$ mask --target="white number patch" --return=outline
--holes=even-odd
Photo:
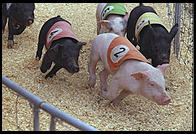
[[[135,30],[135,33],[137,33],[141,28],[148,20],[149,19],[145,18],[144,19],[140,21]]]
[[[60,28],[56,28],[50,32],[48,38],[47,37],[47,42],[50,42],[53,38],[54,37],[58,34],[62,32],[63,30]]]
[[[105,19],[105,17],[108,13],[109,12],[115,7],[112,6],[107,6],[109,7],[105,8],[101,15],[101,16],[102,21],[104,17]]]
[[[111,52],[110,57],[113,63],[116,63],[126,55],[130,49],[126,46],[124,45],[119,45],[115,47],[114,47]]]

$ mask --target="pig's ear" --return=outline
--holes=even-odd
[[[161,64],[163,65],[159,65],[155,68],[159,69],[163,74],[165,71],[169,66],[169,64]]]
[[[63,46],[56,44],[58,45],[56,45],[48,50],[47,53],[48,58],[52,60],[53,61],[54,60],[56,55],[59,53],[60,53],[62,52],[59,52],[63,50]]]
[[[179,28],[178,29],[178,24],[175,24],[172,28],[170,32],[170,40],[172,40],[176,34]]]
[[[125,20],[127,23],[129,16],[128,12],[126,12],[125,17],[124,15],[123,20]]]
[[[147,78],[148,76],[148,71],[143,71],[145,72],[138,72],[130,75],[133,77],[137,80],[143,80]]]
[[[111,22],[108,20],[100,20],[98,23],[105,26],[106,28],[110,29],[111,27]]]
[[[85,42],[78,42],[77,43],[79,46],[80,49],[82,46],[88,44]]]
[[[156,35],[154,30],[151,24],[150,23],[149,19],[148,21],[148,25],[150,29],[150,31],[151,31],[153,36],[151,37],[154,38],[155,36]]]
[[[82,46],[88,44],[85,42],[78,42],[77,44]]]

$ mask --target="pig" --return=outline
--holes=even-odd
[[[128,19],[127,26],[127,39],[132,42],[133,45],[136,46],[138,45],[140,47],[140,51],[147,59],[151,59],[152,61],[152,65],[155,67],[164,63],[169,64],[170,60],[170,54],[171,42],[178,30],[178,24],[175,24],[170,31],[169,33],[161,21],[159,17],[153,8],[149,6],[144,6],[141,2],[140,5],[136,7],[132,10]]]
[[[9,29],[8,36],[8,42],[7,46],[8,48],[12,48],[14,44],[14,35],[18,35],[22,33],[25,29],[26,27],[32,25],[34,21],[34,13],[35,7],[34,3],[3,3],[2,6],[2,33],[4,32],[5,26],[7,22],[7,18],[8,20],[8,31]]]
[[[79,71],[78,59],[80,50],[82,46],[86,44],[86,42],[80,42],[73,31],[70,23],[59,15],[56,17],[54,17],[45,22],[41,29],[40,33],[39,34],[38,45],[36,55],[36,60],[41,60],[42,50],[44,46],[44,44],[47,50],[43,58],[41,67],[40,68],[41,72],[44,73],[51,67],[53,61],[55,63],[54,67],[52,69],[45,77],[45,78],[52,77],[57,74],[55,73],[62,68],[64,68],[70,73],[75,73]]]
[[[2,35],[4,32],[7,21],[8,11],[7,13],[6,3],[2,3]]]
[[[102,3],[98,4],[96,12],[97,28],[97,35],[102,33],[106,33],[110,32],[115,33],[122,36],[125,36],[127,24],[128,18],[128,13],[126,9],[122,3]]]
[[[121,100],[130,94],[135,94],[143,96],[148,99],[160,105],[166,105],[170,103],[171,99],[165,89],[165,85],[164,72],[169,65],[170,64],[163,64],[156,67],[156,68],[152,66],[146,58],[132,45],[130,41],[124,37],[118,35],[113,33],[104,33],[96,36],[93,41],[91,48],[90,59],[88,63],[88,71],[90,75],[89,79],[89,83],[90,89],[94,87],[96,83],[96,66],[99,60],[103,63],[104,68],[99,74],[100,80],[101,96],[110,100],[109,104],[117,105]],[[108,89],[107,87],[107,79],[109,74],[113,75],[110,84]],[[134,57],[128,57],[129,54]],[[137,54],[139,58],[135,57]],[[113,64],[116,65],[118,66],[113,66]],[[116,45],[114,45],[116,41]]]

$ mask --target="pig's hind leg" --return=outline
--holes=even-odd
[[[107,80],[109,73],[105,68],[104,70],[103,70],[99,73],[100,79],[100,84],[101,90],[107,90]]]
[[[95,74],[97,62],[100,60],[99,54],[97,52],[93,47],[93,45],[91,49],[90,60],[88,64],[88,71],[90,75],[89,81],[89,85],[90,87],[94,87],[94,86],[96,82],[96,74]]]
[[[8,34],[8,40],[7,47],[9,48],[13,48],[14,43],[13,39],[14,41],[13,30],[12,21],[9,17],[8,24],[8,31],[9,29]]]
[[[45,38],[46,35],[44,30],[41,30],[39,36],[37,47],[36,58],[36,60],[40,60],[42,55],[42,51],[45,43],[46,43]]]

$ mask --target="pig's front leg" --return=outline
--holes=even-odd
[[[100,19],[98,11],[99,12],[97,9],[96,14],[97,26],[97,35],[99,35],[100,27],[101,29],[101,24],[99,23]]]
[[[99,35],[100,34],[101,24],[100,25],[98,21],[97,24],[97,35]]]
[[[52,61],[50,57],[49,59],[48,52],[49,51],[47,51],[43,58],[41,67],[40,68],[41,72],[44,73],[49,69],[50,69],[51,65],[52,65]]]
[[[107,90],[107,80],[109,73],[105,68],[104,70],[102,70],[99,74],[100,78],[100,82],[101,92],[103,90]]]
[[[118,95],[118,90],[119,86],[118,79],[116,79],[112,78],[110,85],[108,90],[101,90],[101,96],[105,98],[110,100],[111,101],[115,99]]]
[[[115,99],[110,102],[113,103],[114,106],[118,104],[120,102],[126,97],[131,94],[131,91],[123,89],[120,93],[120,95],[115,98]]]
[[[55,65],[51,71],[45,76],[45,79],[49,78],[48,77],[52,78],[55,74],[56,76],[56,72],[62,68],[63,67],[61,67],[56,64]]]

